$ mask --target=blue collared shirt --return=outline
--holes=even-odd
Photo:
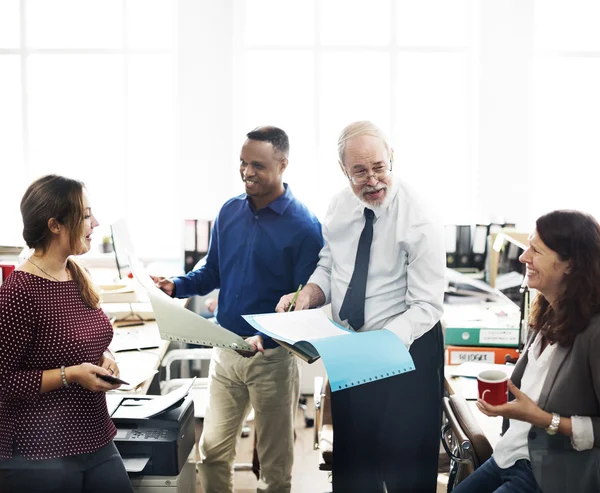
[[[199,269],[174,279],[177,297],[182,298],[198,294],[204,295],[219,287],[220,289],[216,316],[219,324],[244,338],[256,335],[257,331],[243,319],[241,315],[273,312],[281,297],[286,294],[297,290],[299,284],[305,284],[316,267],[323,242],[320,222],[302,203],[295,199],[288,185],[284,183],[285,193],[257,212],[245,193],[231,199],[223,205],[214,224],[206,263]],[[262,334],[264,338],[264,348],[277,347],[275,342]]]

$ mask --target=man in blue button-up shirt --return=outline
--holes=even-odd
[[[200,476],[205,493],[233,492],[231,472],[237,438],[250,406],[254,408],[257,433],[257,449],[261,466],[261,475],[258,490],[270,493],[289,492],[291,488],[291,473],[293,458],[293,425],[299,390],[298,373],[295,358],[271,339],[256,331],[242,318],[243,314],[272,312],[283,295],[305,283],[316,267],[323,242],[320,223],[304,205],[294,198],[288,185],[283,182],[282,175],[288,164],[289,141],[285,131],[274,127],[261,127],[249,133],[241,151],[240,170],[246,193],[231,199],[223,205],[215,221],[206,263],[199,269],[177,278],[157,280],[159,286],[170,295],[182,298],[197,294],[204,295],[220,287],[216,317],[220,325],[244,337],[254,348],[254,352],[237,352],[227,349],[215,348],[209,372],[210,404],[204,422],[203,434],[200,442],[201,456]]]

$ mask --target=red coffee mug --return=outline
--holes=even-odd
[[[500,370],[486,370],[479,373],[477,377],[479,398],[492,405],[501,405],[507,403],[508,399],[508,375],[504,372]]]
[[[10,265],[2,264],[4,265],[0,265],[0,268],[2,272],[1,278],[0,279],[2,282],[6,280],[10,274],[15,268],[15,265]]]

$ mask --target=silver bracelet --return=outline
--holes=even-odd
[[[544,430],[550,435],[555,435],[557,434],[560,423],[560,415],[556,413],[552,413],[552,417],[551,424]]]
[[[64,387],[68,387],[70,386],[66,378],[65,367],[64,365],[60,367],[61,372],[61,376],[62,382]]]

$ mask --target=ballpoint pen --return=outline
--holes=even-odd
[[[304,285],[300,284],[290,304],[287,311],[290,312],[295,305],[296,301],[301,290],[303,286]]]

